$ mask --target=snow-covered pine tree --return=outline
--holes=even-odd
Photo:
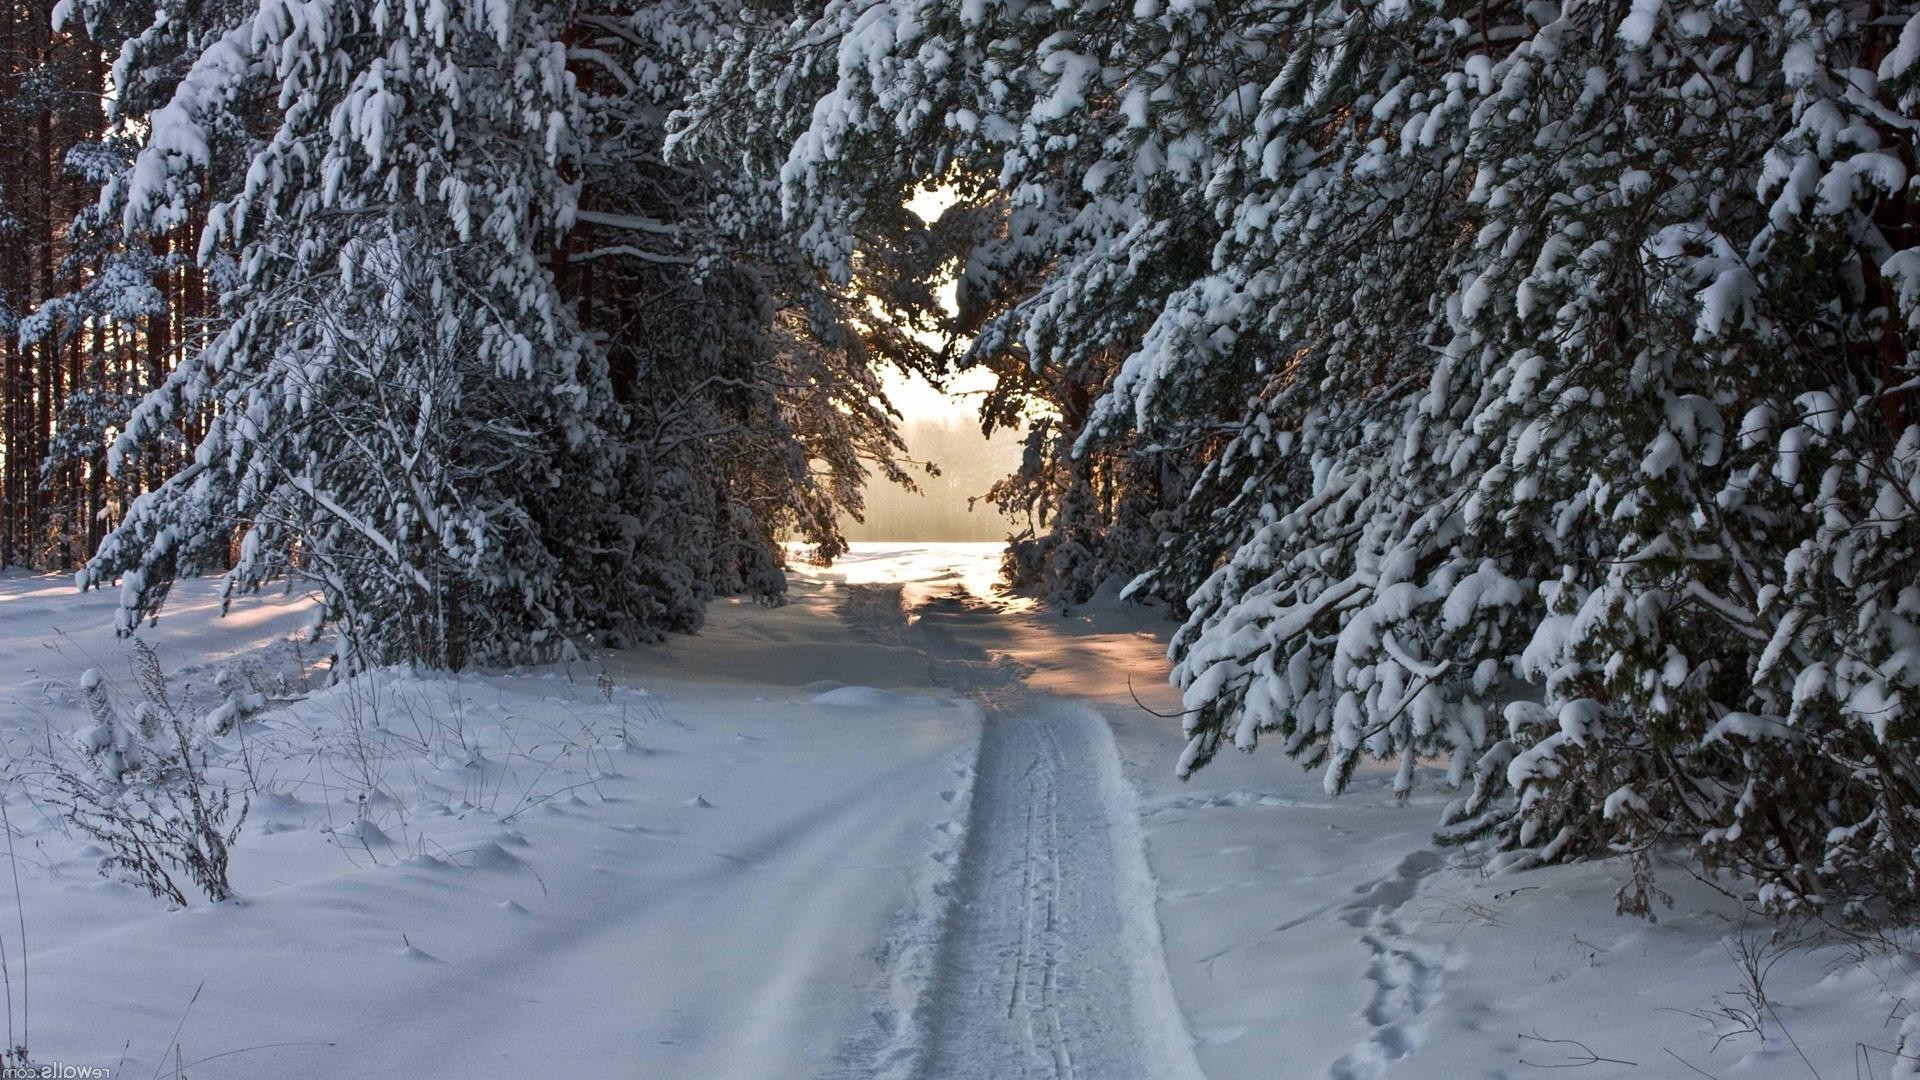
[[[142,282],[138,251],[148,235],[193,236],[222,293],[217,318],[132,411],[111,451],[114,466],[168,477],[133,504],[81,578],[84,585],[120,580],[127,627],[155,613],[179,573],[227,568],[229,596],[283,576],[318,590],[325,618],[339,621],[345,668],[404,660],[444,665],[550,656],[584,633],[612,642],[697,626],[714,592],[782,593],[780,539],[798,535],[831,556],[867,468],[903,480],[891,411],[872,368],[878,357],[929,366],[924,349],[856,313],[847,292],[827,303],[789,246],[741,241],[734,179],[663,161],[661,123],[725,8],[695,1],[604,11],[570,3],[427,5],[403,0],[332,10],[245,0],[188,14],[163,6],[149,23],[112,0],[74,0],[97,32],[131,19],[115,70],[118,135],[137,147],[123,168],[107,168],[99,209],[83,224],[118,236],[125,273],[48,309],[43,321],[118,317]],[[176,470],[161,445],[184,416],[199,439],[189,463]]]
[[[684,124],[766,141],[758,161],[781,181],[786,211],[830,270],[859,246],[849,222],[937,175],[1017,219],[975,244],[976,260],[1012,294],[975,349],[1022,348],[1027,371],[1112,351],[1125,357],[1074,437],[1081,456],[1140,441],[1180,449],[1202,474],[1180,509],[1184,525],[1137,587],[1191,596],[1173,651],[1190,714],[1183,774],[1229,743],[1247,749],[1272,736],[1340,789],[1363,759],[1395,762],[1405,791],[1423,754],[1450,756],[1450,780],[1472,789],[1447,815],[1460,837],[1492,833],[1530,860],[1689,842],[1703,860],[1752,874],[1771,904],[1912,911],[1920,902],[1912,697],[1920,670],[1914,330],[1920,305],[1911,196],[1920,22],[1869,4],[1791,4],[1776,11],[1654,0],[1627,5],[1271,2],[1102,6],[855,0],[812,7],[784,27],[753,26],[717,58]],[[1653,884],[1638,874],[1621,902],[1645,911]],[[1078,499],[1068,472],[1053,497]]]
[[[697,89],[676,121],[676,140],[770,182],[807,255],[834,280],[869,264],[897,274],[892,284],[869,285],[885,295],[920,294],[892,314],[939,319],[929,286],[948,270],[957,274],[958,317],[944,327],[969,342],[952,364],[993,370],[999,383],[981,411],[986,430],[1026,425],[1029,445],[1022,468],[989,493],[1006,514],[1027,516],[1032,526],[1009,547],[1009,572],[1068,603],[1085,599],[1102,578],[1142,569],[1178,517],[1179,496],[1190,482],[1198,443],[1182,440],[1074,446],[1084,417],[1154,308],[1156,288],[1205,253],[1209,222],[1144,221],[1160,259],[1127,259],[1121,252],[1139,218],[1130,181],[1116,181],[1103,144],[1068,127],[1084,121],[1079,95],[1099,66],[1084,56],[1066,59],[1060,43],[1093,29],[1086,51],[1122,50],[1128,22],[1078,5],[989,7],[928,3],[817,3],[784,9],[745,8],[697,74]],[[910,266],[873,258],[902,220],[902,203],[927,183],[958,197]],[[1154,189],[1165,211],[1184,196],[1176,184],[1160,183]],[[1055,54],[1045,73],[1023,52],[1042,45]],[[919,273],[917,291],[900,285],[899,273]],[[1099,292],[1099,304],[1083,308],[1075,298]]]
[[[180,411],[214,410],[193,462],[136,502],[80,578],[89,585],[119,577],[128,620],[154,612],[175,574],[230,566],[230,592],[292,570],[319,587],[350,666],[407,659],[447,664],[524,655],[581,628],[565,557],[548,545],[573,522],[593,536],[621,443],[611,436],[602,357],[588,347],[540,255],[576,212],[570,170],[583,117],[560,37],[572,14],[567,5],[399,5],[322,9],[269,1],[231,8],[232,22],[209,33],[165,105],[118,121],[149,127],[131,170],[104,189],[102,204],[120,210],[129,237],[182,226],[203,194],[214,197],[202,231],[202,255],[231,244],[238,264],[218,331],[140,403],[112,452],[118,469]],[[217,146],[247,161],[238,184],[204,191]],[[117,79],[139,81],[128,59],[141,57],[136,38],[123,53]]]
[[[687,70],[707,55],[727,6],[689,0],[645,5],[619,16],[589,14],[580,19],[573,49],[588,91],[587,112],[598,121],[583,160],[582,210],[564,248],[566,287],[581,298],[582,321],[608,351],[613,390],[627,418],[629,451],[620,481],[627,539],[660,628],[691,629],[716,591],[776,598],[785,590],[778,539],[804,540],[818,559],[844,552],[840,516],[860,513],[862,488],[870,469],[888,482],[910,482],[898,458],[903,450],[877,372],[882,363],[930,371],[934,363],[926,347],[869,311],[864,287],[824,282],[796,253],[781,230],[765,228],[767,186],[742,177],[733,161],[665,160],[663,123],[685,92]]]

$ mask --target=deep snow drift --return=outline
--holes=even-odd
[[[466,1077],[526,1074],[723,1077],[1526,1077],[1575,1066],[1580,1077],[1891,1076],[1890,1044],[1915,995],[1901,955],[1824,945],[1780,950],[1731,903],[1671,867],[1662,882],[1677,900],[1655,925],[1612,915],[1616,869],[1604,863],[1493,875],[1482,852],[1434,849],[1437,773],[1405,804],[1391,797],[1389,774],[1364,776],[1339,799],[1276,752],[1226,756],[1184,785],[1172,778],[1180,725],[1142,710],[1178,708],[1164,681],[1164,622],[1108,603],[1066,617],[991,593],[995,545],[863,545],[833,570],[800,572],[787,608],[720,603],[702,635],[560,667],[453,679],[384,674],[322,689],[304,668],[316,651],[287,641],[308,615],[298,598],[262,598],[216,619],[207,582],[187,583],[157,626],[144,630],[189,712],[205,716],[238,681],[274,703],[208,746],[218,779],[258,789],[234,858],[239,901],[176,910],[94,872],[100,852],[55,818],[34,783],[87,718],[78,683],[94,667],[122,707],[139,697],[126,644],[110,636],[112,596],[75,594],[60,579],[0,575],[0,730],[17,774],[6,790],[24,928],[3,918],[13,1033],[39,1060],[206,1077]],[[1744,946],[1771,966],[1757,1005],[1735,960]]]

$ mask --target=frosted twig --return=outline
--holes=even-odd
[[[1566,1061],[1558,1063],[1541,1063],[1528,1061],[1524,1058],[1519,1059],[1521,1064],[1542,1068],[1572,1068],[1604,1063],[1619,1064],[1638,1068],[1638,1063],[1621,1059],[1610,1058],[1594,1053],[1588,1046],[1576,1040],[1548,1038],[1539,1035],[1536,1028],[1534,1035],[1518,1034],[1518,1038],[1524,1041],[1532,1041],[1547,1045],[1578,1047],[1579,1055],[1569,1054]]]

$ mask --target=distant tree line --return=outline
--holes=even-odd
[[[206,272],[191,260],[193,232],[147,238],[136,251],[114,252],[102,244],[91,214],[102,172],[129,150],[125,138],[111,137],[103,94],[113,55],[77,28],[53,29],[53,0],[11,0],[0,6],[0,363],[0,565],[69,570],[89,557],[131,497],[151,487],[180,461],[206,416],[196,411],[174,417],[146,467],[111,477],[104,465],[111,426],[143,388],[154,385],[212,312]],[[114,298],[113,320],[102,319],[100,276],[110,271],[136,275]]]

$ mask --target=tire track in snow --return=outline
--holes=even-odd
[[[967,829],[949,887],[952,901],[939,932],[936,960],[915,1012],[921,1042],[907,1075],[945,1080],[1110,1080],[1201,1076],[1166,973],[1132,795],[1121,777],[1116,749],[1104,719],[1088,707],[1027,691],[1019,664],[967,642],[975,634],[991,635],[999,613],[958,596],[934,599],[908,628],[897,604],[877,603],[871,585],[854,593],[844,614],[859,626],[925,650],[934,681],[974,697],[985,711]]]
[[[1028,1077],[1069,1080],[1078,1076],[1123,1078],[1150,1075],[1129,1001],[1134,973],[1128,970],[1125,951],[1115,947],[1127,934],[1113,884],[1116,873],[1107,825],[1107,808],[1099,797],[1088,758],[1097,748],[1082,727],[1087,719],[1038,699],[1021,707],[990,710],[983,733],[973,815],[956,882],[956,897],[929,997],[930,1023],[922,1074],[931,1077]]]

